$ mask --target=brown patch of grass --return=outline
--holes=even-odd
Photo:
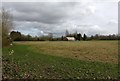
[[[53,42],[47,41],[43,41],[45,42],[17,42],[17,44],[24,44],[31,45],[33,49],[34,50],[38,52],[43,52],[44,54],[48,54],[56,56],[61,56],[67,58],[77,59],[81,60],[94,61],[106,62],[113,63],[117,63],[118,59],[118,41],[75,41],[73,42],[69,41]]]

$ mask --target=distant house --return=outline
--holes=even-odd
[[[71,41],[75,41],[75,38],[73,37],[66,37],[66,40]]]

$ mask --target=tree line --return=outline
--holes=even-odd
[[[52,34],[48,34],[47,36],[41,36],[37,37],[39,36],[34,36],[21,34],[21,32],[16,31],[12,31],[10,34],[10,39],[11,37],[12,41],[67,41],[66,37],[73,37],[76,39],[74,40],[81,41],[96,40],[120,40],[120,36],[114,34],[112,35],[98,35],[98,34],[90,36],[90,37],[85,34],[84,33],[82,37],[82,34],[75,32],[77,33],[71,33],[73,34],[69,33],[71,34],[66,33],[66,35],[64,36],[53,38]]]

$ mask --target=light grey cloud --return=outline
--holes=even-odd
[[[115,33],[116,35],[118,28],[118,21],[117,23],[118,15],[117,17],[118,9],[117,2],[113,0],[108,1],[108,0],[101,1],[99,0],[89,0],[91,1],[86,0],[82,0],[78,2],[36,2],[13,2],[3,3],[3,7],[4,7],[9,10],[10,10],[13,15],[14,19],[15,26],[15,30],[19,30],[22,32],[27,34],[30,33],[33,35],[40,35],[52,32],[53,33],[56,35],[64,35],[66,29],[70,31],[69,32],[73,33],[73,32],[77,31],[83,34],[84,33],[89,34],[87,35],[100,34],[111,34]]]

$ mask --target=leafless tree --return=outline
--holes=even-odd
[[[0,11],[0,49],[2,46],[2,13]]]
[[[10,40],[9,40],[9,35],[8,35],[10,31],[13,28],[13,18],[11,14],[8,10],[5,10],[4,8],[2,8],[1,12],[0,12],[2,16],[1,17],[3,18],[1,19],[2,28],[0,28],[0,29],[2,29],[2,44],[3,46],[8,45],[10,43]],[[0,26],[1,27],[1,26]]]

